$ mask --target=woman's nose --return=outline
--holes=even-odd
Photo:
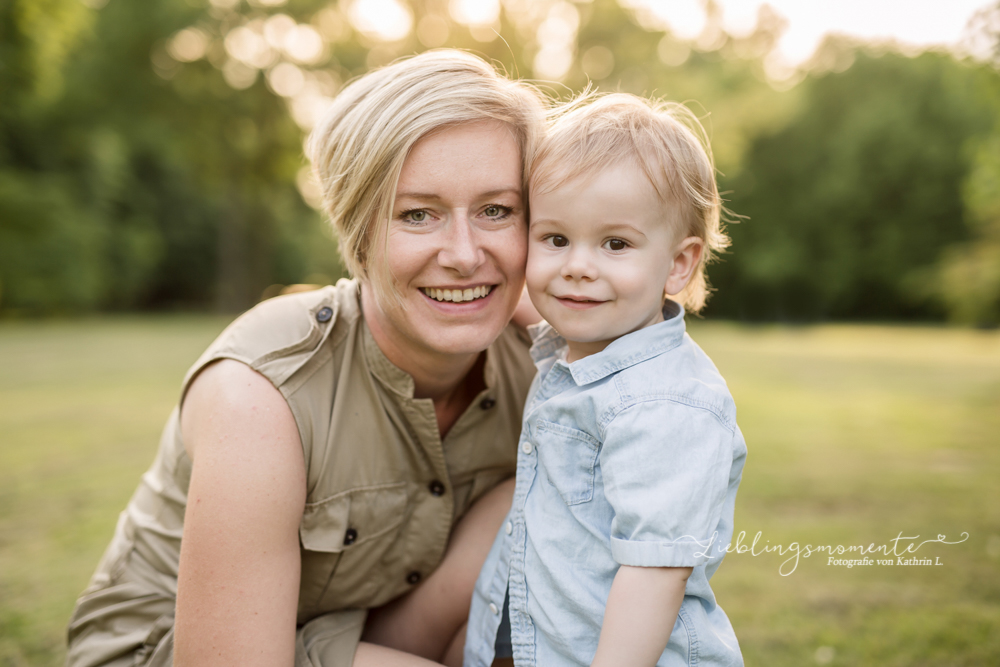
[[[443,241],[438,257],[439,264],[446,268],[452,269],[461,275],[466,276],[473,274],[485,261],[485,253],[479,242],[476,231],[465,214],[457,214],[452,219],[452,224],[448,226],[450,232]]]

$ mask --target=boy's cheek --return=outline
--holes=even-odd
[[[525,271],[525,276],[531,290],[531,284],[539,281],[539,273],[542,271],[544,262],[542,252],[541,254],[538,242],[530,241],[528,245],[527,257]]]
[[[526,272],[526,286],[529,297],[536,308],[541,311],[544,306],[541,299],[545,290],[547,281],[541,276],[537,266],[532,262],[530,249]]]

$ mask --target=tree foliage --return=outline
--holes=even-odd
[[[46,0],[53,11],[60,2],[74,10],[45,12],[40,19],[33,0],[18,0],[6,7],[4,57],[13,104],[4,104],[0,142],[0,305],[6,310],[37,312],[212,304],[231,311],[251,305],[270,282],[294,282],[315,271],[339,273],[333,241],[325,234],[319,216],[305,205],[294,184],[301,165],[300,132],[281,101],[261,84],[239,92],[227,85],[219,71],[206,62],[193,63],[167,79],[152,64],[166,37],[205,13],[182,2],[155,0],[142,3],[115,1],[97,12],[74,0]],[[54,35],[73,46],[40,48]]]
[[[301,146],[305,131],[347,81],[398,57],[441,45],[468,49],[495,61],[514,77],[559,79],[538,82],[553,97],[566,98],[588,86],[685,101],[709,129],[724,191],[741,222],[730,225],[734,248],[709,274],[718,291],[709,305],[708,315],[751,318],[940,318],[986,322],[998,319],[994,192],[996,125],[1000,103],[995,65],[974,65],[942,52],[911,57],[836,40],[823,45],[799,85],[774,86],[765,65],[785,23],[765,7],[752,34],[737,38],[723,32],[718,7],[710,1],[707,28],[694,42],[679,39],[641,5],[613,0],[502,0],[502,11],[482,24],[457,16],[451,0],[401,0],[409,29],[387,38],[385,15],[366,27],[355,13],[358,3],[340,0],[0,0],[0,314],[180,307],[245,309],[271,284],[334,279],[343,273],[322,216],[302,200],[315,200]],[[971,32],[995,50],[995,9],[978,14]]]
[[[802,83],[803,104],[795,118],[778,131],[757,136],[747,154],[739,176],[726,182],[733,192],[731,208],[748,219],[729,228],[734,242],[732,256],[711,274],[719,291],[712,305],[713,313],[757,319],[871,318],[880,319],[939,317],[942,309],[926,287],[943,250],[970,238],[970,223],[961,188],[970,170],[969,153],[992,126],[998,106],[983,93],[997,78],[991,69],[959,63],[946,54],[926,53],[913,59],[897,54],[873,54],[862,50],[849,70],[811,78]]]

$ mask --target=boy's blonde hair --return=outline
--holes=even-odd
[[[522,157],[522,188],[527,199],[527,173],[542,127],[544,108],[540,94],[528,85],[506,78],[480,58],[459,50],[435,50],[395,62],[358,78],[343,89],[311,135],[305,148],[320,181],[324,208],[339,235],[340,252],[350,274],[370,283],[378,297],[396,296],[386,261],[373,266],[371,260],[377,243],[385,242],[399,176],[409,151],[418,140],[437,130],[464,123],[494,119],[506,125],[515,137]]]
[[[704,266],[730,244],[722,228],[721,215],[722,209],[710,146],[703,127],[691,111],[681,104],[641,98],[621,93],[601,95],[588,92],[555,110],[532,167],[531,187],[534,192],[548,192],[580,177],[592,176],[599,170],[625,163],[637,166],[649,180],[682,238],[694,236],[705,241],[701,259],[685,289],[676,298],[690,312],[698,313],[704,306],[710,292]]]

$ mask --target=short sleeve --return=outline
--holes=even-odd
[[[618,413],[606,428],[599,458],[606,496],[614,511],[611,529],[611,548],[614,559],[622,565],[654,567],[695,567],[706,563],[713,552],[713,534],[717,529],[726,499],[733,460],[734,431],[709,410],[666,398],[641,402]]]

